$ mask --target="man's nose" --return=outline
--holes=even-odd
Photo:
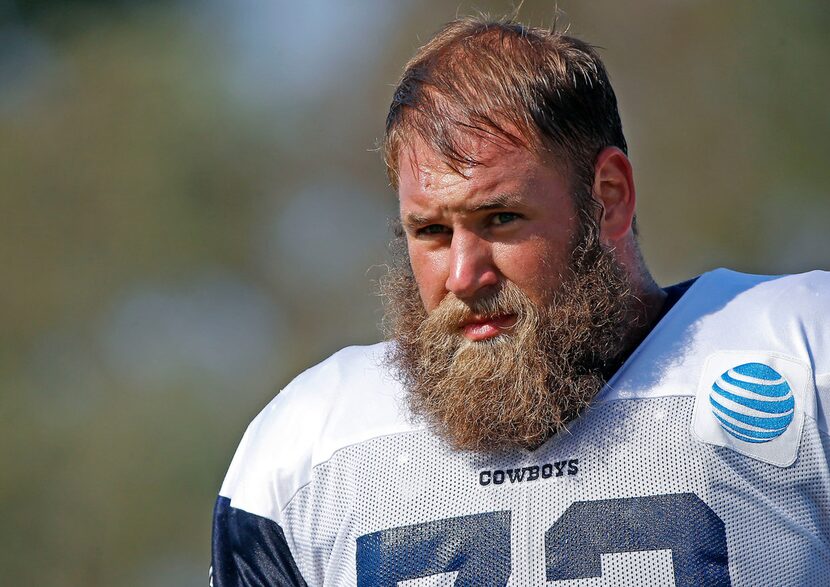
[[[470,232],[456,230],[453,234],[450,249],[450,268],[446,284],[446,291],[454,293],[459,299],[472,298],[476,296],[482,288],[495,285],[499,282],[499,275],[493,261],[491,243]]]

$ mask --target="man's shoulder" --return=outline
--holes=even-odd
[[[717,269],[698,276],[621,369],[599,400],[694,395],[708,358],[712,355],[727,352],[751,352],[758,356],[785,356],[810,366],[816,374],[830,373],[830,337],[826,331],[826,317],[830,311],[830,273],[821,271],[789,275],[755,275],[724,269]]]
[[[830,304],[830,272],[819,270],[796,274],[768,275],[757,275],[738,272],[726,269],[717,269],[701,276],[697,281],[699,293],[704,293],[703,298],[714,296],[721,299],[726,303],[735,303],[749,311],[772,311],[781,316],[788,316],[804,314],[811,315],[817,311],[826,310]]]
[[[827,333],[826,322],[830,307],[830,273],[822,271],[785,275],[753,275],[720,269],[701,276],[689,291],[691,295],[678,313],[680,327],[692,328],[695,334],[692,338],[700,349],[712,351],[723,348],[767,350],[798,358],[809,364],[819,373],[830,372],[830,338]]]
[[[354,395],[374,391],[385,383],[394,383],[383,363],[388,342],[365,346],[350,346],[342,349],[297,375],[272,401],[272,405],[289,407],[293,410],[311,410],[317,413],[322,406],[329,406],[340,401],[351,399]]]
[[[326,462],[341,449],[382,436],[419,429],[409,417],[401,387],[383,363],[388,342],[374,345],[347,347],[298,375],[259,413],[246,430],[219,494],[231,498],[234,506],[274,520],[297,491],[310,481],[312,468]]]
[[[337,441],[330,448],[334,450],[343,444],[350,444],[356,438],[362,439],[386,428],[397,429],[408,417],[401,384],[386,365],[386,355],[389,343],[379,343],[374,345],[346,347],[298,375],[280,392],[262,414],[264,428],[272,428],[271,423],[276,420],[288,419],[302,426],[303,436],[328,450],[327,441]],[[329,455],[317,454],[319,459]]]

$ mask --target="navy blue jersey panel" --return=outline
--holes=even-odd
[[[666,298],[663,306],[655,322],[655,324],[661,320],[695,282],[698,278],[696,277],[685,281],[662,289],[666,294]]]
[[[214,511],[212,546],[212,571],[211,578],[213,587],[268,587],[277,585],[288,587],[307,587],[287,545],[282,528],[274,521],[231,507],[229,498],[220,496],[217,500]]]
[[[674,583],[677,587],[729,587],[731,583],[728,566],[728,556],[725,525],[713,510],[697,496],[691,493],[661,495],[574,502],[546,533],[545,541],[546,573],[548,582],[602,576],[601,555],[610,553],[661,550],[671,550],[675,576]]]

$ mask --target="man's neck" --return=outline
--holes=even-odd
[[[630,311],[630,322],[632,326],[622,344],[623,351],[604,373],[606,380],[610,379],[628,358],[631,354],[644,340],[664,314],[663,310],[668,296],[666,292],[658,286],[648,274],[647,278],[634,286],[634,302]]]

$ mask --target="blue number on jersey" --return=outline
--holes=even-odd
[[[725,527],[714,511],[693,493],[678,494],[579,502],[573,503],[545,534],[546,577],[548,581],[601,576],[600,554],[671,549],[676,586],[727,587],[731,584],[728,571]],[[388,529],[357,538],[357,587],[396,587],[398,582],[442,573],[458,571],[454,587],[505,587],[510,575],[510,512],[502,511],[459,517]]]
[[[545,534],[546,573],[548,581],[602,576],[600,554],[671,549],[676,587],[717,587],[730,585],[727,563],[727,548],[724,524],[711,508],[694,494],[685,493],[620,499],[574,502]]]
[[[454,587],[504,587],[510,575],[511,565],[510,534],[510,512],[500,511],[441,520],[389,529],[362,536],[357,539],[357,583],[359,587],[397,587],[398,582],[437,574],[458,571]]]

